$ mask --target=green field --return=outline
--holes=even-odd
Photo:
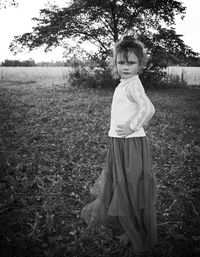
[[[0,168],[1,172],[0,189],[0,218],[1,256],[29,256],[68,257],[75,256],[94,257],[105,256],[121,257],[130,256],[129,249],[122,247],[110,228],[102,228],[98,231],[88,231],[80,216],[81,208],[91,200],[89,192],[91,185],[100,173],[105,161],[106,151],[109,140],[108,136],[110,109],[113,92],[72,88],[65,83],[48,82],[44,81],[34,83],[15,83],[1,82],[0,87]],[[153,167],[158,179],[159,195],[157,203],[158,217],[158,244],[151,256],[189,257],[200,256],[200,179],[199,175],[200,153],[200,133],[199,128],[200,90],[193,88],[177,88],[165,90],[148,90],[147,94],[156,108],[156,113],[146,129],[152,151]]]

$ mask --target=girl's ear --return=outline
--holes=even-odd
[[[138,74],[141,74],[143,70],[144,67],[141,65],[140,65],[138,70]]]

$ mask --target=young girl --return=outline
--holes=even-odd
[[[129,36],[126,36],[117,43],[115,48],[112,66],[113,72],[121,77],[121,81],[115,90],[111,108],[111,117],[109,134],[110,138],[110,145],[107,156],[105,168],[100,176],[95,183],[91,193],[97,194],[96,200],[84,207],[82,211],[82,218],[91,226],[95,224],[104,224],[108,222],[114,217],[118,219],[125,233],[120,237],[120,241],[125,242],[131,241],[134,249],[135,254],[142,254],[155,246],[157,239],[157,233],[155,203],[157,194],[156,189],[156,179],[151,170],[152,161],[148,141],[143,127],[151,119],[155,112],[154,106],[146,95],[143,87],[138,75],[142,70],[146,57],[144,48],[141,42]]]

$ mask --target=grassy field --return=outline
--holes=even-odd
[[[113,91],[95,91],[72,88],[63,83],[43,82],[34,83],[0,83],[0,90],[0,168],[1,172],[0,187],[0,239],[1,256],[8,257],[42,256],[53,257],[97,257],[101,256],[110,257],[121,257],[130,256],[130,248],[123,248],[110,228],[101,228],[97,231],[88,231],[80,216],[81,208],[91,200],[89,192],[91,185],[100,173],[104,164],[109,139],[107,135],[109,126],[110,105]],[[197,257],[200,253],[200,196],[199,192],[200,184],[199,170],[200,156],[199,114],[200,106],[200,89],[177,88],[165,90],[148,90],[147,94],[155,106],[157,112],[146,129],[152,151],[153,167],[158,179],[159,195],[157,203],[158,217],[158,245],[150,256],[161,257]]]
[[[0,81],[3,82],[9,81],[10,82],[23,82],[27,83],[42,81],[46,80],[53,81],[61,82],[65,81],[68,76],[70,69],[69,67],[0,67]],[[184,82],[189,85],[196,85],[200,86],[200,67],[181,67],[176,66],[172,67],[167,67],[166,71],[168,75],[168,80],[172,79],[176,81],[177,82]]]
[[[186,84],[191,85],[196,85],[200,86],[200,67],[187,67],[171,66],[173,67],[168,67],[166,70],[170,78],[170,76],[174,76],[178,78],[179,78],[180,81],[184,81]]]
[[[3,82],[9,81],[10,82],[35,82],[47,80],[54,81],[58,81],[56,82],[65,80],[68,76],[70,68],[68,67],[0,67],[0,81]]]

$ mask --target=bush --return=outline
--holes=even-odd
[[[141,75],[140,76],[142,82],[145,89],[163,87],[163,79],[165,78],[166,74],[166,72],[160,69],[148,70],[150,69],[145,69]]]
[[[70,72],[69,77],[69,81],[71,86],[75,86],[80,87],[98,89],[113,89],[119,84],[119,79],[114,79],[111,74],[111,73],[108,67],[86,68],[80,65],[74,65],[74,69]],[[157,89],[176,88],[185,86],[186,82],[181,77],[181,79],[177,76],[167,76],[167,72],[163,70],[158,68],[153,70],[146,69],[140,74],[140,78],[145,89]]]
[[[113,89],[118,85],[119,81],[113,78],[108,68],[96,68],[92,69],[88,68],[88,69],[78,66],[80,67],[75,67],[73,71],[69,74],[69,82],[71,86],[75,86],[87,88],[100,89]]]

